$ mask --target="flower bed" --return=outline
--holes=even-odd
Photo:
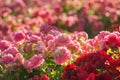
[[[120,80],[120,27],[119,23],[120,19],[120,5],[119,7],[120,1],[118,0],[114,1],[114,0],[109,1],[105,0],[101,1],[93,0],[65,0],[67,1],[59,0],[28,0],[0,0],[0,80]]]

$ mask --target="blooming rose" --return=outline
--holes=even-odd
[[[4,64],[8,64],[12,63],[16,61],[16,59],[13,55],[9,54],[7,54],[1,57],[3,58],[1,59],[0,62]]]
[[[9,47],[9,48],[3,51],[2,55],[8,54],[12,54],[14,56],[18,53],[20,52],[16,49],[18,48],[13,47]]]
[[[1,40],[0,43],[0,50],[3,51],[11,46],[9,42],[5,40]]]
[[[60,64],[62,64],[69,60],[71,58],[71,54],[70,50],[69,50],[65,47],[57,47],[54,52],[54,57],[55,63]]]
[[[71,37],[69,35],[65,34],[59,34],[55,39],[55,40],[56,45],[66,45],[66,46],[70,44],[71,42]]]
[[[43,56],[41,55],[36,55],[32,56],[28,61],[27,59],[24,63],[24,67],[30,70],[31,70],[40,66],[44,61]]]
[[[16,32],[13,39],[17,42],[24,40],[26,37],[24,33],[22,32]]]

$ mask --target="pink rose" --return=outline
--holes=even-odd
[[[26,37],[26,35],[22,32],[16,32],[14,36],[14,40],[17,42],[24,40]]]
[[[70,50],[69,50],[65,47],[57,47],[54,52],[54,59],[56,64],[62,64],[66,62],[71,58],[71,54]]]
[[[1,63],[6,64],[12,63],[16,61],[16,59],[13,55],[9,54],[7,54],[1,57],[3,58],[0,60]]]
[[[0,50],[3,51],[11,46],[9,42],[5,40],[1,40],[0,43]]]
[[[36,55],[32,56],[28,61],[27,59],[24,63],[24,67],[30,70],[31,70],[40,66],[44,61],[43,56],[41,55]]]
[[[56,45],[66,45],[66,46],[70,44],[71,42],[72,41],[70,36],[66,34],[60,34],[56,37],[55,41]]]
[[[20,52],[16,49],[18,48],[13,47],[9,47],[9,48],[3,51],[2,55],[10,54],[14,56],[18,53]]]

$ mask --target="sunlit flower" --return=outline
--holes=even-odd
[[[29,70],[35,69],[36,68],[40,66],[44,61],[43,56],[41,55],[36,55],[32,56],[28,61],[27,59],[24,63],[24,67],[28,69]]]
[[[69,51],[66,47],[59,47],[55,49],[54,53],[54,57],[55,63],[60,64],[62,64],[68,61],[69,59],[70,61],[71,55],[70,49]]]

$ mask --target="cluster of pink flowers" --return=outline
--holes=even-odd
[[[11,35],[12,37],[12,39],[10,40],[1,40],[0,42],[1,48],[0,46],[1,53],[1,57],[6,57],[5,55],[9,56],[11,60],[11,58],[16,58],[11,61],[14,61],[18,59],[21,63],[22,61],[22,66],[23,64],[25,68],[30,69],[37,68],[42,63],[43,63],[45,57],[46,57],[52,53],[54,57],[56,63],[59,64],[65,63],[66,61],[70,60],[70,59],[74,53],[80,55],[80,52],[81,54],[83,50],[82,49],[87,47],[86,40],[87,42],[88,36],[85,32],[76,32],[72,34],[69,34],[63,33],[60,31],[58,31],[53,28],[47,30],[47,33],[46,31],[47,27],[46,29],[45,27],[43,32],[31,32],[33,33],[27,32],[15,32]],[[27,61],[25,56],[24,58],[24,54],[29,56],[30,59],[28,60]],[[44,25],[49,28],[50,27],[52,27],[48,25]],[[78,50],[81,48],[81,51]],[[6,60],[2,60],[2,62],[4,61]],[[43,29],[42,26],[41,29]],[[8,63],[7,61],[6,63]]]
[[[16,32],[16,31],[9,35],[4,37],[3,35],[3,38],[5,39],[0,40],[0,48],[1,52],[0,57],[0,64],[4,65],[2,67],[5,71],[6,73],[10,71],[11,69],[11,67],[15,67],[15,69],[20,69],[18,68],[22,67],[26,69],[28,73],[32,73],[33,70],[40,68],[45,68],[43,67],[42,66],[47,63],[46,62],[45,60],[50,56],[52,56],[55,64],[58,65],[62,65],[60,66],[67,64],[72,61],[74,61],[77,57],[78,56],[85,52],[87,50],[87,46],[88,46],[86,42],[88,40],[88,36],[86,32],[80,32],[70,33],[68,34],[58,29],[53,26],[47,25],[43,25],[42,27],[41,25],[39,32],[33,32],[28,30],[24,31],[23,30],[19,31]],[[11,39],[8,39],[9,38]]]

